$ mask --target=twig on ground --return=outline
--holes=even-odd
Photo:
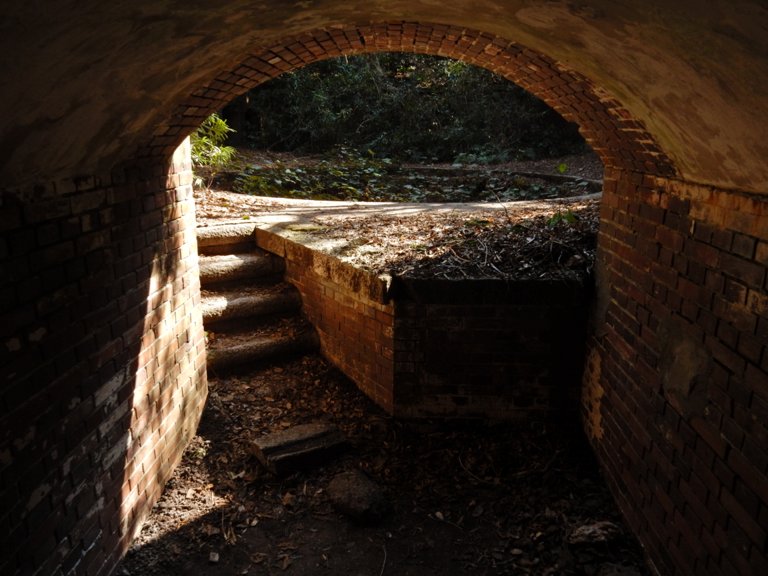
[[[379,571],[379,576],[383,576],[385,569],[387,561],[387,552],[386,545],[382,543],[383,553],[384,551],[384,556],[380,572]]]

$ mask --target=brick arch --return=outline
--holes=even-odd
[[[177,145],[212,112],[221,108],[238,96],[284,73],[321,60],[347,55],[393,51],[421,53],[448,57],[487,69],[522,87],[542,100],[567,120],[577,124],[582,135],[607,166],[659,176],[675,176],[677,172],[671,161],[640,122],[612,96],[585,77],[543,54],[509,40],[467,28],[446,25],[397,22],[349,28],[317,30],[286,38],[274,45],[255,47],[240,64],[230,71],[223,72],[207,85],[195,91],[155,133],[141,155],[145,157],[170,157]]]

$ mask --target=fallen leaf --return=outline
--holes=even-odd
[[[296,497],[293,493],[287,492],[282,496],[281,501],[284,506],[289,508],[293,507],[296,501]]]
[[[282,555],[278,556],[278,560],[280,561],[280,568],[284,571],[288,569],[292,563],[292,560],[289,555],[285,554],[287,555]]]

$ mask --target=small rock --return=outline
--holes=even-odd
[[[383,519],[389,508],[389,503],[386,499],[382,488],[374,482],[366,475],[360,471],[355,470],[341,473],[334,477],[328,486],[327,493],[334,508],[343,514],[358,522],[365,523],[376,523]]]
[[[586,524],[578,527],[572,531],[568,538],[568,543],[572,545],[586,545],[609,542],[615,539],[621,535],[621,530],[617,525],[609,521],[601,521],[590,524]]]
[[[209,555],[209,563],[213,564],[217,564],[218,563],[220,558],[218,553],[211,551]]]
[[[610,563],[606,563],[601,566],[596,576],[641,576],[640,571],[635,567]]]

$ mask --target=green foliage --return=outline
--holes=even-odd
[[[191,136],[191,155],[195,171],[195,184],[199,187],[209,187],[218,172],[232,163],[236,155],[236,151],[234,147],[223,145],[230,133],[235,131],[227,125],[226,121],[217,114],[212,114],[205,120]]]
[[[577,216],[572,210],[568,209],[569,210],[563,211],[558,210],[547,222],[547,224],[551,229],[562,223],[567,225],[571,225],[575,224],[578,220]]]
[[[320,159],[305,159],[288,164],[278,161],[262,165],[249,165],[236,177],[233,189],[238,192],[262,196],[323,200],[425,202],[501,201],[552,198],[584,194],[583,182],[578,180],[554,183],[494,169],[454,167],[450,169],[402,165],[387,158],[379,159],[369,153],[364,155],[348,148],[340,148]]]
[[[377,160],[370,152],[367,156],[360,155],[350,149],[342,147],[321,161],[301,167],[287,166],[280,162],[276,162],[268,166],[248,166],[235,181],[234,191],[256,195],[323,200],[358,200],[362,201],[390,199],[387,195],[387,184],[381,179],[393,167],[390,159]]]
[[[428,162],[496,163],[515,158],[535,158],[556,156],[580,150],[584,144],[575,126],[568,123],[542,102],[514,84],[486,70],[445,58],[401,53],[383,53],[318,62],[270,81],[247,95],[247,107],[245,124],[241,128],[252,147],[285,151],[322,152],[341,145],[402,160]]]

